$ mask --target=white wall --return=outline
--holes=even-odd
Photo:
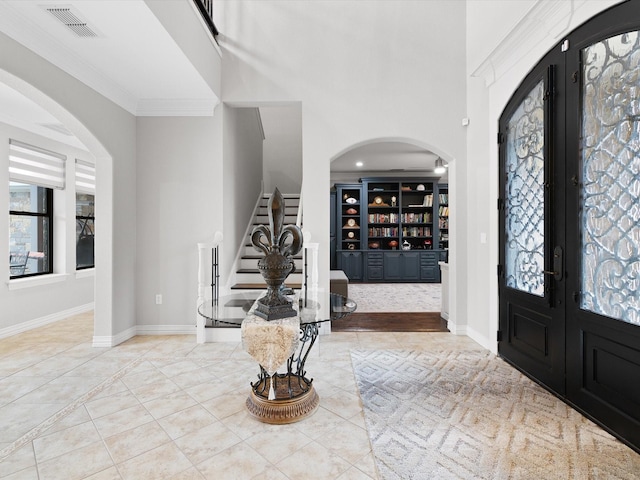
[[[75,158],[93,162],[93,156],[86,151],[63,144],[4,123],[0,123],[0,193],[4,207],[0,211],[0,240],[0,250],[5,253],[0,257],[0,278],[0,338],[4,334],[9,335],[60,318],[57,314],[62,311],[69,314],[92,308],[94,297],[94,281],[92,269],[76,274],[75,263],[76,233],[75,228]],[[10,139],[16,140],[61,154],[66,156],[66,189],[54,191],[54,273],[60,276],[57,282],[44,285],[34,285],[34,281],[30,279],[9,281],[8,247],[5,239],[9,239],[8,186],[8,152]],[[25,288],[17,288],[26,284]]]
[[[137,122],[137,165],[136,202],[139,210],[136,249],[136,289],[137,295],[136,316],[139,333],[185,333],[193,330],[197,293],[197,278],[198,266],[197,243],[211,241],[216,231],[222,231],[221,188],[221,114],[219,109],[214,117],[138,117]],[[156,305],[155,298],[157,294],[162,295],[162,304]]]
[[[464,165],[466,160],[465,131],[460,121],[466,114],[465,65],[465,2],[361,1],[288,2],[284,1],[238,1],[216,3],[224,38],[220,40],[223,53],[223,100],[231,102],[269,102],[300,101],[302,105],[303,187],[305,226],[311,233],[313,242],[320,242],[320,286],[328,291],[329,249],[329,210],[330,164],[332,158],[353,145],[376,138],[407,138],[431,149],[443,158]]]
[[[300,104],[289,106],[259,107],[265,131],[265,139],[263,143],[263,165],[264,187],[265,193],[272,193],[276,187],[284,194],[299,194],[302,186],[302,113]]]
[[[174,2],[151,0],[145,0],[146,4],[173,38],[215,94],[220,98],[221,94],[221,72],[222,64],[221,57],[212,37],[208,32],[208,27],[201,27],[204,23],[196,6],[191,0],[187,1]]]
[[[224,213],[223,236],[224,234],[220,264],[221,282],[225,286],[232,278],[232,266],[237,253],[247,240],[245,235],[262,188],[263,170],[263,139],[256,108],[235,108],[224,105],[223,177],[224,181],[222,186],[223,200],[220,207]]]
[[[106,344],[124,340],[135,325],[135,245],[136,223],[135,174],[135,117],[69,75],[0,32],[0,80],[34,100],[50,112],[81,140],[96,159],[96,218],[100,219],[96,226],[103,233],[96,236],[95,313],[95,337]],[[6,308],[21,309],[29,300],[20,296],[9,300]],[[8,199],[6,183],[0,189],[0,206]],[[56,306],[49,305],[42,311],[33,314],[56,313]],[[9,236],[1,236],[0,249],[4,244]]]
[[[521,2],[487,1],[467,1],[467,72],[469,77],[467,83],[468,114],[470,119],[467,139],[468,179],[464,208],[467,216],[467,257],[469,261],[467,275],[468,298],[465,307],[468,320],[467,334],[495,352],[498,323],[498,299],[496,269],[498,262],[498,219],[496,205],[498,194],[498,150],[496,141],[498,120],[505,105],[522,80],[551,47],[560,42],[564,36],[596,14],[619,1],[615,0],[562,2],[525,1]],[[487,237],[487,244],[480,241],[483,232]]]

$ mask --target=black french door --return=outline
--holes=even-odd
[[[547,54],[524,80],[499,118],[500,176],[499,355],[586,414],[640,452],[640,2],[629,1],[604,12],[577,29]]]

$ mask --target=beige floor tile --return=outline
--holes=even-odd
[[[104,441],[113,459],[116,464],[124,462],[129,459],[140,454],[154,449],[164,444],[169,443],[171,439],[157,422],[153,421],[109,437],[105,438]]]
[[[373,479],[377,479],[379,476],[377,472],[377,468],[375,462],[375,458],[372,451],[361,458],[361,459],[354,463],[354,467],[358,469]]]
[[[34,466],[15,472],[7,474],[7,476],[0,474],[0,478],[4,480],[39,480],[38,472],[37,467]]]
[[[205,408],[198,404],[165,417],[158,420],[159,423],[172,439],[176,439],[207,426],[218,421],[212,414],[208,412]]]
[[[184,360],[182,359],[178,361],[172,360],[167,362],[163,365],[159,365],[153,362],[164,375],[169,378],[172,378],[179,375],[187,373],[191,373],[195,371],[200,369],[200,366],[195,362],[191,360]]]
[[[248,439],[254,435],[267,431],[273,426],[259,421],[250,415],[246,409],[245,409],[235,414],[227,417],[226,417],[220,421],[237,435],[244,440]]]
[[[323,407],[321,398],[320,405],[314,414],[300,422],[292,424],[292,425],[306,435],[315,440],[325,434],[337,427],[345,421],[342,417]]]
[[[123,480],[119,473],[116,466],[111,467],[94,474],[87,477],[82,480]]]
[[[319,480],[326,480],[335,479],[352,467],[348,462],[316,442],[312,442],[276,464],[279,470],[292,479]]]
[[[338,415],[344,419],[348,419],[359,413],[362,409],[360,398],[357,394],[344,391],[338,391],[331,395],[322,398],[322,406],[327,409]]]
[[[167,378],[165,378],[157,382],[151,384],[147,384],[140,387],[131,389],[138,400],[142,403],[156,399],[170,394],[177,393],[182,391],[179,386]]]
[[[208,382],[214,383],[219,379],[206,367],[199,364],[197,369],[176,375],[170,378],[172,381],[181,388],[184,389]],[[197,364],[202,362],[193,362]]]
[[[296,429],[291,425],[273,425],[268,430],[248,438],[245,442],[270,462],[275,464],[302,448],[312,441],[308,436]]]
[[[89,421],[84,423],[51,433],[46,432],[46,434],[34,440],[33,445],[37,462],[40,463],[100,441],[101,439],[92,421]]]
[[[79,449],[47,461],[38,463],[39,480],[79,480],[111,467],[113,464],[108,452],[102,441],[98,441]]]
[[[70,428],[92,420],[86,409],[84,404],[80,404],[78,407],[70,411],[67,415],[63,416],[47,429],[43,434],[49,435],[55,432]]]
[[[246,408],[245,403],[249,395],[249,392],[239,392],[237,391],[232,393],[221,395],[200,403],[204,407],[218,419],[223,419],[229,416],[244,410]]]
[[[96,427],[103,438],[109,437],[152,421],[155,420],[142,405],[139,404],[104,416],[93,420]]]
[[[123,479],[124,480],[141,480],[151,479],[158,480],[167,479],[192,467],[191,463],[181,451],[172,443],[171,442],[144,453],[118,465],[118,469]]]
[[[29,404],[18,404],[14,402],[0,408],[0,442],[13,442],[33,429],[45,420],[64,408],[67,404],[39,404],[37,408]]]
[[[198,469],[207,480],[231,479],[238,480],[249,480],[253,478],[263,478],[264,473],[275,467],[249,446],[244,443],[229,448],[197,465]],[[296,477],[301,479],[304,477]]]
[[[134,394],[127,389],[108,396],[97,396],[85,404],[88,412],[92,418],[96,419],[140,405],[140,401],[136,398]]]
[[[175,440],[175,443],[193,464],[196,465],[212,457],[222,451],[236,445],[241,444],[242,439],[236,435],[220,422],[215,422],[200,429],[187,434]]]
[[[5,475],[11,475],[21,471],[30,471],[31,468],[35,468],[36,464],[35,456],[32,444],[30,442],[17,450],[7,457],[0,459],[0,478],[4,478]],[[25,473],[25,478],[29,478],[30,473]],[[37,471],[36,473],[36,479],[37,477]]]
[[[191,468],[170,477],[170,480],[205,480],[205,477],[198,471],[196,467]]]
[[[180,391],[145,402],[144,406],[154,418],[159,419],[191,407],[197,405],[197,402],[189,395],[185,392]]]
[[[365,473],[355,467],[351,467],[344,473],[337,478],[337,480],[371,480],[376,478],[365,474]]]
[[[13,375],[5,378],[0,378],[0,406],[5,405],[14,401],[26,394],[33,391],[56,378],[52,376],[47,377],[41,376],[17,376]]]
[[[363,429],[349,422],[340,425],[326,434],[319,437],[316,441],[333,453],[339,456],[351,464],[353,464],[372,451],[368,435],[365,429]]]
[[[15,400],[15,404],[25,404],[38,405],[44,403],[54,403],[67,404],[85,394],[105,379],[81,377],[59,377],[39,387]]]

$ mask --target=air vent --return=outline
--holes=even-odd
[[[94,29],[93,29],[82,19],[80,17],[77,12],[73,11],[71,6],[59,6],[55,7],[46,7],[45,9],[77,36],[84,38],[91,38],[99,36]]]

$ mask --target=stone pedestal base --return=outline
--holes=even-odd
[[[313,414],[319,405],[319,398],[312,384],[310,388],[304,393],[294,398],[270,400],[258,395],[252,390],[246,401],[246,405],[249,412],[252,416],[265,423],[274,424],[285,424],[297,422]]]

